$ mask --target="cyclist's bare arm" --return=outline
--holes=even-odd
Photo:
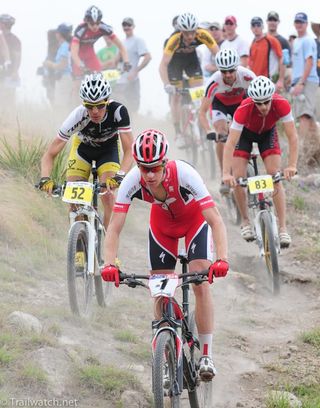
[[[223,181],[231,185],[231,186],[235,186],[236,185],[236,181],[235,180],[231,175],[231,171],[233,155],[236,146],[238,142],[242,132],[242,130],[238,130],[230,128],[228,138],[224,147],[223,160]]]
[[[130,169],[131,168],[133,163],[132,152],[133,136],[131,131],[129,132],[119,132],[120,136],[121,143],[123,151],[123,158],[121,162],[121,170],[125,171],[127,173]]]
[[[51,143],[41,159],[41,177],[50,177],[53,166],[54,160],[55,158],[65,146],[67,142],[57,137],[51,142]]]
[[[109,37],[108,36],[104,36],[106,43],[108,46],[108,41],[110,41],[114,43],[117,47],[119,50],[121,56],[124,63],[129,63],[129,61],[127,51],[123,44],[118,37],[114,36],[112,39]]]
[[[163,56],[160,63],[159,70],[160,76],[163,83],[165,85],[170,83],[168,75],[168,66],[172,58],[172,55],[163,54]]]
[[[199,117],[200,123],[202,127],[205,131],[207,133],[211,131],[211,128],[209,122],[207,118],[207,114],[209,110],[211,105],[212,99],[207,97],[203,97],[200,108],[199,113]]]
[[[202,213],[205,219],[210,226],[212,230],[217,259],[227,260],[228,252],[227,235],[225,225],[219,212],[216,207],[209,207],[211,208],[203,209]]]
[[[118,250],[119,244],[119,237],[124,225],[126,219],[127,213],[117,212],[118,213],[113,213],[107,230],[105,241],[105,265],[115,265],[115,262]]]
[[[296,127],[294,121],[290,121],[288,122],[284,122],[283,124],[286,136],[287,136],[288,140],[289,149],[288,162],[287,166],[284,170],[284,175],[286,179],[289,179],[295,175],[297,170],[298,148],[298,137]]]
[[[81,60],[79,56],[80,43],[78,42],[72,41],[71,44],[70,49],[71,53],[71,57],[73,61],[76,66],[81,67]]]

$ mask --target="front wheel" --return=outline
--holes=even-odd
[[[172,334],[168,331],[162,331],[157,335],[153,359],[153,383],[154,405],[155,408],[162,408],[167,407],[176,408],[180,408],[180,395],[175,395],[177,390],[177,372],[176,355],[175,342]]]
[[[93,293],[93,276],[88,274],[88,234],[85,224],[81,222],[75,222],[70,229],[68,242],[67,265],[67,272],[68,290],[70,307],[73,313],[80,316],[85,316],[89,314],[91,308]]]
[[[273,231],[272,224],[271,214],[266,211],[261,214],[261,220],[260,218],[262,236],[263,244],[265,255],[265,259],[268,272],[268,276],[269,284],[273,293],[274,294],[278,294],[280,290],[279,268],[278,261],[277,251],[274,233]]]

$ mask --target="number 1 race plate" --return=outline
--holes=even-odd
[[[149,286],[150,292],[152,297],[157,297],[162,296],[169,297],[173,297],[179,282],[178,277],[176,274],[164,274],[162,275],[151,275],[149,281]]]
[[[203,98],[205,94],[205,90],[203,86],[199,87],[189,88],[189,94],[190,96],[192,101],[195,101]]]
[[[270,192],[274,191],[273,181],[271,175],[260,175],[262,176],[249,177],[248,180],[248,185],[250,194],[253,194]]]
[[[92,183],[88,182],[67,182],[62,200],[69,203],[76,204],[90,205],[92,201],[93,193],[93,187]]]

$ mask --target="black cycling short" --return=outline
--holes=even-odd
[[[168,76],[170,81],[174,86],[178,82],[182,81],[183,77],[183,70],[189,78],[202,79],[202,72],[199,59],[195,51],[191,53],[180,53],[174,54],[168,66]]]
[[[219,111],[223,113],[227,116],[228,114],[233,118],[234,113],[237,108],[240,104],[241,103],[239,103],[232,105],[227,105],[223,104],[220,100],[215,97],[214,96],[212,103],[212,110],[214,110]]]
[[[238,157],[242,157],[246,159],[250,159],[250,154],[252,150],[252,145],[255,141],[258,145],[260,154],[263,159],[270,155],[281,155],[281,150],[279,144],[277,130],[276,125],[273,128],[265,132],[258,134],[244,127],[237,145],[234,152],[234,156]]]

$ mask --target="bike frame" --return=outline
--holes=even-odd
[[[267,199],[263,193],[259,193],[253,196],[257,198],[252,201],[254,201],[251,205],[250,202],[249,197],[248,197],[249,203],[255,214],[253,221],[256,235],[256,242],[259,249],[259,253],[260,257],[265,257],[265,252],[263,244],[263,240],[261,226],[261,220],[263,213],[267,212],[270,214],[273,232],[274,232],[275,242],[277,253],[280,254],[280,246],[278,229],[276,217],[273,210],[273,204],[271,199]],[[259,174],[257,162],[257,155],[252,153],[251,160],[254,171],[254,175],[256,176]],[[259,208],[258,212],[255,212],[256,208]],[[248,196],[250,195],[248,190]]]
[[[99,258],[96,250],[97,234],[98,229],[100,228],[104,231],[104,227],[97,212],[98,206],[98,192],[97,194],[98,180],[97,171],[95,162],[93,162],[91,171],[93,176],[93,185],[94,191],[93,196],[92,205],[79,205],[79,208],[75,211],[70,211],[69,216],[70,225],[69,236],[71,231],[71,230],[76,223],[80,223],[84,224],[88,233],[88,274],[93,276],[97,270],[97,274],[100,273],[99,268],[95,268],[95,261],[99,265]],[[88,220],[75,220],[79,215],[83,215],[87,217]]]

